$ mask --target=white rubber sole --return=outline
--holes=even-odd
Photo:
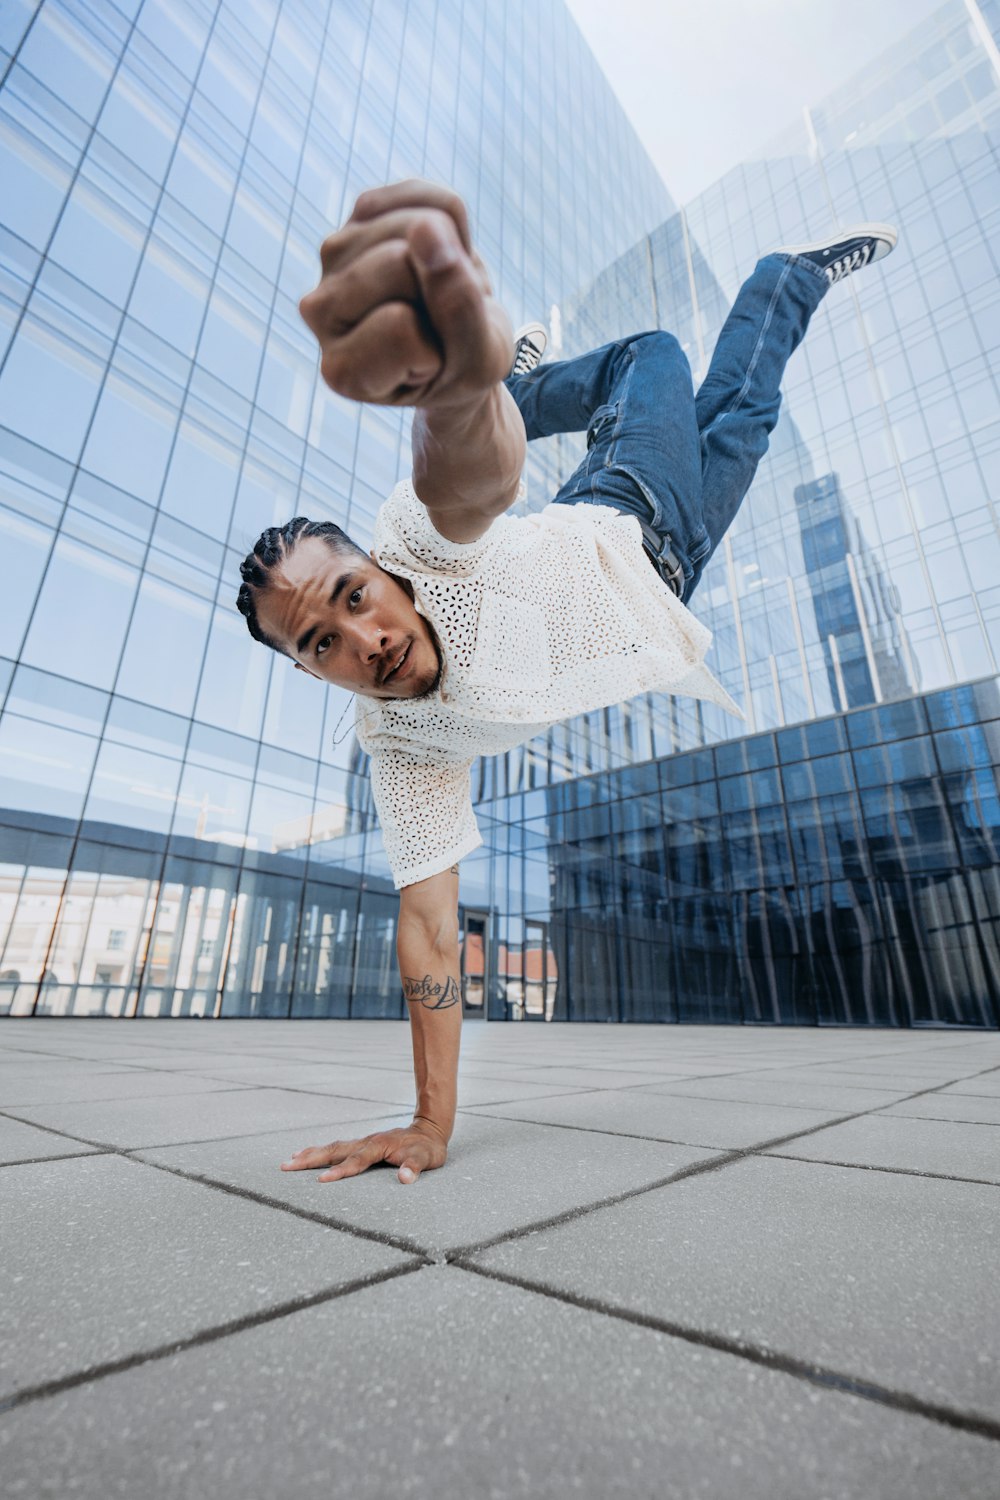
[[[772,253],[789,254],[805,254],[825,250],[847,240],[862,237],[874,238],[877,242],[869,264],[882,258],[894,249],[898,240],[898,231],[894,226],[884,223],[869,222],[848,226],[837,230],[820,240],[807,244],[778,246]]]

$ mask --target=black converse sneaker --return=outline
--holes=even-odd
[[[898,236],[896,229],[888,224],[866,223],[836,231],[827,239],[809,244],[779,247],[774,253],[786,255],[795,255],[808,260],[823,270],[832,285],[851,273],[888,255],[896,245]]]
[[[514,359],[508,378],[529,373],[535,369],[543,357],[547,343],[547,332],[545,326],[536,322],[523,326],[515,335]]]

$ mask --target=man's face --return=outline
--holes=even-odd
[[[324,681],[380,700],[412,699],[427,695],[437,687],[441,665],[431,626],[417,611],[403,583],[359,552],[334,552],[322,538],[306,538],[294,547],[290,556],[271,570],[267,589],[258,596],[257,613],[262,630],[291,656],[297,667]]]

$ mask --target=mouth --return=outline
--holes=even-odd
[[[408,666],[410,649],[413,642],[408,642],[405,648],[396,658],[390,670],[384,674],[381,686],[386,685],[390,680],[395,681],[405,672]]]

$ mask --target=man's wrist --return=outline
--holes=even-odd
[[[452,1131],[452,1126],[445,1127],[442,1123],[430,1116],[418,1113],[414,1113],[412,1124],[428,1130],[440,1138],[446,1145],[449,1141]]]

